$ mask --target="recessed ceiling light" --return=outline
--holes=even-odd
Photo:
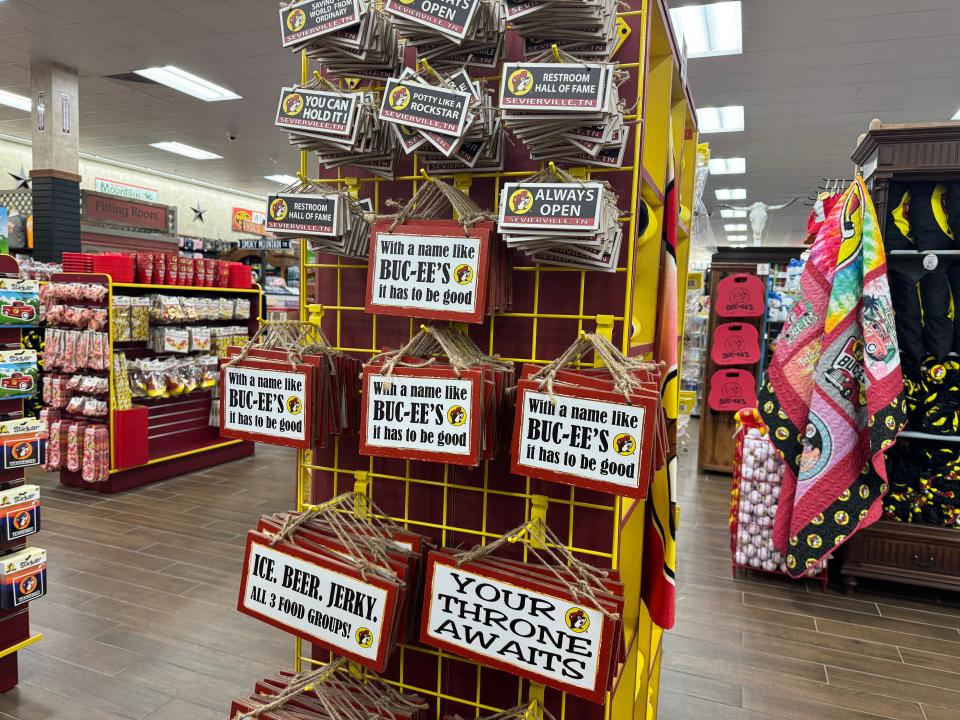
[[[725,201],[730,200],[742,200],[746,198],[746,188],[720,188],[715,191],[716,197],[719,200]]]
[[[718,175],[733,174],[744,174],[746,171],[745,162],[745,158],[739,157],[731,158],[719,158],[711,159],[709,164],[710,174]]]
[[[744,223],[739,224],[725,224],[723,227],[726,232],[740,232],[748,230],[748,225]]]
[[[163,67],[154,67],[135,71],[136,74],[207,102],[242,99],[239,95],[197,76],[173,66],[168,65]]]
[[[679,39],[686,43],[688,58],[697,58],[738,54],[742,54],[742,37],[741,2],[723,2],[674,8],[670,10],[671,19]]]
[[[199,160],[204,160],[223,159],[220,155],[184,144],[178,142],[164,141],[166,142],[151,143],[150,146],[159,149],[191,158]]]
[[[726,208],[720,210],[721,218],[726,219],[730,219],[747,218],[747,211],[743,210],[737,210]]]
[[[746,235],[728,235],[727,240],[731,242],[746,242],[748,238]]]
[[[5,91],[0,89],[0,104],[22,110],[26,112],[30,112],[32,108],[32,103],[30,98]]]
[[[290,185],[295,183],[299,180],[296,177],[288,175],[269,175],[264,177],[264,179],[274,182],[286,185]]]
[[[744,111],[744,106],[727,106],[723,107],[706,107],[697,109],[698,129],[701,134],[725,132],[737,132],[745,130]]]

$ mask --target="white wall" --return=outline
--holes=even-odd
[[[146,187],[159,191],[159,203],[177,207],[178,234],[215,239],[234,239],[251,235],[231,231],[232,209],[236,207],[264,211],[266,202],[265,198],[227,189],[220,189],[184,178],[177,178],[81,156],[79,163],[82,189],[94,190],[96,177]],[[7,173],[19,173],[22,166],[29,174],[32,165],[32,149],[28,143],[0,137],[0,190],[13,188],[15,182]],[[205,211],[203,223],[195,222],[191,207],[196,207],[198,202]]]

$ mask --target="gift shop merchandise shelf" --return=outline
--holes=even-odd
[[[741,409],[756,406],[756,391],[765,365],[771,353],[770,343],[776,338],[782,323],[770,321],[771,308],[768,302],[775,284],[785,281],[786,270],[792,260],[801,256],[805,247],[778,247],[721,248],[712,256],[710,270],[710,316],[707,329],[707,344],[700,416],[698,467],[699,472],[731,473],[731,459],[734,455],[734,439],[737,428],[735,413]],[[759,306],[740,308],[730,298],[736,299],[743,290],[739,286],[749,286],[759,299]],[[718,293],[722,293],[731,309],[718,308]],[[734,331],[728,337],[723,328]],[[781,312],[779,306],[772,311]]]
[[[544,519],[578,560],[620,572],[627,596],[623,615],[627,651],[602,706],[417,643],[401,643],[384,676],[390,684],[428,700],[430,717],[484,717],[521,703],[538,700],[559,720],[656,718],[662,630],[654,625],[640,598],[645,513],[644,502],[510,474],[508,452],[472,468],[405,460],[388,460],[360,455],[357,438],[333,438],[328,447],[299,452],[298,494],[300,510],[352,490],[369,495],[390,518],[446,547],[467,547],[492,541],[528,520]],[[624,235],[619,261],[613,273],[532,264],[518,253],[509,256],[514,287],[512,309],[462,329],[484,352],[518,363],[548,364],[582,331],[602,334],[628,355],[652,358],[656,335],[658,306],[667,301],[660,285],[661,264],[668,261],[660,237],[666,218],[670,167],[674,168],[679,204],[691,207],[697,142],[695,112],[681,70],[680,56],[663,0],[632,0],[619,16],[623,42],[613,59],[630,78],[620,87],[627,108],[639,108],[630,120],[628,147],[622,168],[570,168],[577,177],[607,180],[616,189]],[[418,332],[422,320],[364,312],[368,265],[363,261],[320,253],[313,262],[301,251],[301,319],[319,324],[332,345],[366,361],[386,347],[399,348]],[[347,189],[355,198],[370,200],[375,212],[388,212],[387,198],[408,198],[427,181],[415,155],[403,160],[393,181],[351,171],[350,167],[321,172],[317,182]],[[505,143],[504,170],[435,175],[451,182],[482,207],[496,211],[503,182],[532,176],[544,166],[528,159],[523,143]],[[676,303],[683,308],[690,231],[681,223],[678,234]],[[297,670],[329,662],[330,654],[296,641]],[[508,31],[507,58],[520,58],[519,39]],[[646,205],[655,232],[645,236],[641,203]],[[302,82],[309,80],[313,68],[304,56]],[[307,154],[302,155],[301,173],[309,174]],[[666,409],[671,420],[677,419],[677,406]],[[667,482],[664,468],[653,482]]]
[[[957,350],[954,332],[958,294],[953,279],[960,249],[956,241],[956,184],[960,179],[960,123],[884,124],[874,120],[852,156],[870,186],[882,227],[908,401],[908,425],[888,455],[892,489],[885,505],[887,517],[851,538],[841,571],[848,591],[853,592],[860,578],[872,578],[952,590],[960,590],[960,529],[956,521],[953,466],[960,455],[960,437],[949,397],[945,406],[926,402],[926,397],[954,393],[956,357],[946,351]],[[912,232],[905,238],[897,210],[903,204],[905,191],[911,193],[906,219]],[[923,205],[933,197],[939,206],[929,203],[931,212]],[[939,222],[946,208],[946,228]],[[942,202],[938,196],[947,187]],[[936,220],[925,224],[925,216]],[[954,311],[950,317],[951,294]],[[898,468],[911,468],[903,474]]]
[[[11,691],[19,682],[18,652],[42,639],[42,633],[30,633],[29,602],[17,600],[14,580],[24,583],[24,577],[11,576],[6,567],[15,556],[22,558],[40,525],[39,498],[36,486],[25,486],[25,469],[42,461],[44,442],[39,422],[23,417],[24,400],[17,398],[0,399],[0,427],[5,436],[0,448],[0,493],[4,509],[0,516],[0,559],[2,566],[4,592],[0,592],[0,693]],[[22,330],[5,323],[0,328],[0,351],[19,351]],[[0,255],[0,282],[4,283],[4,295],[8,287],[6,283],[21,278],[17,262],[10,255]],[[29,425],[36,429],[27,451],[20,451],[22,435],[10,434]],[[46,593],[46,566],[44,553],[43,570],[31,592]],[[20,317],[26,327],[37,322],[38,315],[20,312]],[[28,493],[34,498],[29,504],[33,509],[17,504],[15,493],[25,497]],[[9,318],[10,314],[6,307],[1,310],[3,316]],[[37,306],[14,304],[19,308]],[[0,380],[0,387],[7,388],[7,384]]]
[[[257,331],[260,316],[261,289],[115,282],[105,273],[59,273],[46,285],[48,325],[45,349],[45,405],[59,413],[63,421],[53,429],[62,451],[51,469],[59,469],[62,484],[102,492],[116,492],[253,454],[254,443],[220,438],[218,427],[217,357],[227,346],[239,344]],[[94,469],[86,466],[86,455],[77,459],[77,431],[70,425],[105,427],[100,463]],[[71,357],[77,346],[63,345],[60,359],[50,360],[58,345],[50,340],[59,336],[62,343],[88,343],[84,359]]]

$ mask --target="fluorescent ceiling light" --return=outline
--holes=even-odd
[[[952,118],[952,120],[960,120],[960,110],[958,110],[958,111]]]
[[[0,104],[18,109],[26,112],[30,112],[32,108],[32,103],[30,98],[12,93],[4,90],[0,90]]]
[[[746,235],[728,235],[727,240],[731,242],[746,242],[748,238]]]
[[[226,89],[176,67],[168,65],[163,67],[154,67],[135,71],[136,74],[207,102],[242,99],[240,96]]]
[[[264,177],[264,179],[274,182],[286,185],[290,185],[295,183],[299,180],[296,177],[288,175],[269,175]]]
[[[686,42],[688,58],[697,58],[726,55],[742,54],[742,37],[741,2],[736,1],[672,8],[670,12],[672,23],[681,42]]]
[[[728,219],[747,218],[747,211],[743,210],[737,210],[726,208],[720,210],[721,218]]]
[[[733,174],[744,174],[746,171],[745,162],[745,158],[739,157],[731,158],[719,158],[711,159],[709,164],[710,174],[718,175]]]
[[[699,133],[703,134],[725,132],[739,132],[745,129],[743,106],[727,106],[723,107],[711,107],[699,108],[697,112]]]
[[[726,232],[740,232],[748,230],[748,225],[744,223],[741,224],[725,224],[723,227]]]
[[[198,160],[204,160],[223,159],[220,155],[177,142],[165,141],[166,142],[151,143],[149,146]]]
[[[722,188],[715,191],[716,197],[717,199],[722,201],[735,200],[744,200],[746,197],[746,188]]]

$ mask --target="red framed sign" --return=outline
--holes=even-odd
[[[534,381],[523,379],[518,384],[512,447],[511,473],[533,477],[638,499],[646,499],[650,473],[654,463],[654,441],[657,422],[658,400],[654,394],[634,393],[628,405],[622,393],[580,385],[556,384],[553,389],[556,402]]]
[[[390,231],[390,222],[378,223],[372,227],[365,308],[367,312],[388,315],[474,323],[482,322],[487,306],[491,224],[485,223],[471,228],[465,237],[461,226],[453,220],[436,223],[413,220]]]
[[[220,428],[221,436],[309,450],[313,441],[313,411],[312,403],[315,366],[300,363],[291,369],[291,364],[248,358],[232,365],[221,368]]]
[[[398,587],[369,573],[366,580],[354,567],[286,543],[271,546],[268,536],[251,530],[247,537],[237,609],[241,612],[379,672],[384,672],[393,645],[398,595]]]
[[[608,618],[602,610],[590,607],[575,599],[570,591],[545,579],[498,569],[479,562],[456,565],[456,559],[435,550],[428,557],[420,641],[425,644],[597,703],[603,703],[616,653],[615,621]]]
[[[363,369],[363,397],[361,421],[360,454],[472,466],[479,464],[482,432],[485,425],[482,414],[483,373],[481,369],[469,369],[457,374],[451,367],[395,368],[389,380],[381,376],[381,365],[366,365]]]

